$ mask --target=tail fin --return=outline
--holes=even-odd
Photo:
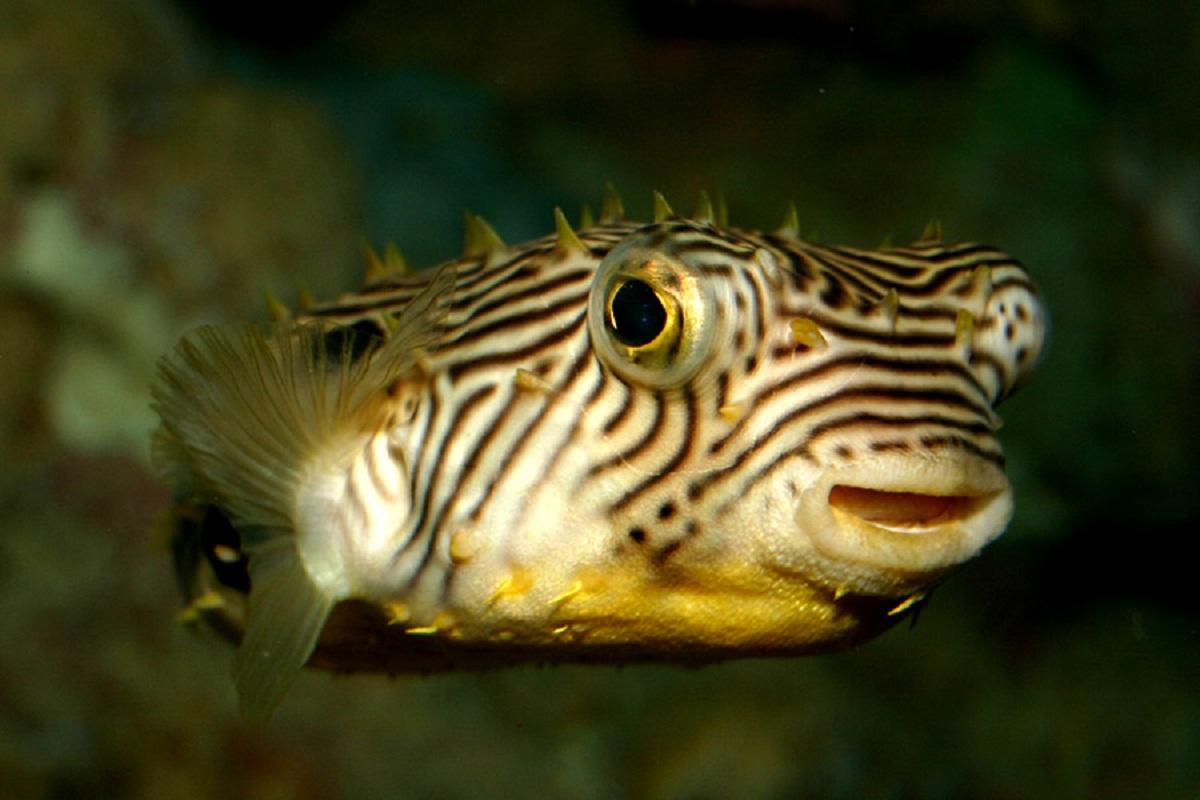
[[[310,579],[295,551],[286,540],[276,539],[255,553],[250,562],[252,590],[250,595],[246,629],[234,662],[234,678],[239,697],[239,709],[246,718],[265,719],[274,711],[312,653],[329,614],[336,600],[321,589]]]

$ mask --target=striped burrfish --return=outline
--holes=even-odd
[[[813,244],[798,238],[794,209],[771,234],[730,227],[706,200],[691,218],[676,215],[658,195],[652,223],[626,221],[619,198],[610,191],[599,219],[573,228],[557,210],[554,233],[518,246],[507,246],[484,220],[470,215],[464,256],[421,272],[408,272],[397,250],[368,251],[366,284],[332,303],[305,303],[293,316],[279,306],[275,323],[204,327],[186,336],[162,362],[153,397],[160,420],[152,455],[175,494],[170,519],[177,572],[189,603],[184,611],[240,643],[233,670],[243,711],[261,716],[274,708],[305,664],[338,671],[423,672],[539,661],[704,663],[734,657],[811,653],[865,640],[910,611],[947,570],[973,557],[1007,526],[1013,506],[993,408],[1024,380],[1042,350],[1047,314],[1024,268],[1007,254],[980,244],[943,242],[934,228],[910,245],[871,250]]]

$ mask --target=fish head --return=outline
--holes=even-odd
[[[480,430],[450,462],[460,498],[445,505],[444,551],[432,535],[407,600],[422,625],[470,639],[504,638],[568,653],[624,652],[676,661],[758,653],[804,652],[848,644],[885,628],[950,569],[974,556],[1004,530],[1013,510],[994,406],[1024,378],[1040,354],[1046,315],[1021,265],[987,246],[927,243],[877,253],[820,247],[784,237],[740,232],[690,220],[672,219],[609,233],[585,251],[539,264],[548,293],[521,300],[506,311],[511,327],[462,319],[461,338],[432,357],[455,376],[476,375],[462,393],[496,392],[470,407]],[[516,365],[539,379],[509,391]],[[501,333],[492,341],[472,335],[488,326]],[[564,275],[583,274],[565,289]]]

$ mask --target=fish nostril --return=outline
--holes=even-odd
[[[841,484],[837,484],[830,491],[828,501],[832,508],[881,528],[902,533],[920,534],[969,518],[985,507],[995,495],[936,495],[898,491],[886,491]]]

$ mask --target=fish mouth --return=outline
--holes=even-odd
[[[964,456],[938,460],[890,458],[834,471],[802,493],[795,513],[801,544],[798,555],[806,573],[837,591],[877,595],[893,595],[920,591],[949,569],[971,558],[1003,531],[1012,515],[1012,492],[1003,471],[989,461]]]
[[[947,525],[970,518],[994,496],[995,492],[983,495],[942,495],[905,491],[889,491],[837,483],[830,490],[828,500],[830,507],[837,512],[857,518],[866,523],[897,533],[916,535],[931,533]]]

